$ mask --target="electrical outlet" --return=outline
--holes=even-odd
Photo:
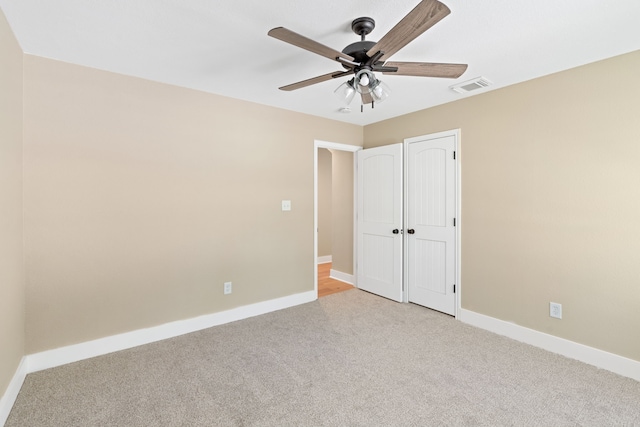
[[[224,293],[225,295],[233,293],[232,292],[232,282],[225,282],[224,285]]]
[[[550,302],[550,317],[561,319],[562,319],[562,305],[558,303]]]

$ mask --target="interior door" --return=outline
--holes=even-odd
[[[358,176],[357,199],[357,284],[359,288],[399,302],[403,300],[402,285],[402,245],[403,192],[402,179],[403,175],[402,166],[402,143],[357,151],[357,172]]]
[[[407,220],[406,226],[408,299],[407,300],[455,316],[456,306],[455,290],[456,264],[456,235],[455,226],[456,204],[456,184],[455,135],[450,134],[442,136],[433,135],[409,140],[407,152]]]

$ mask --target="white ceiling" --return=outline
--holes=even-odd
[[[451,14],[391,58],[398,61],[469,63],[469,69],[458,80],[384,75],[380,77],[393,89],[390,98],[372,110],[367,106],[363,114],[355,100],[349,114],[339,113],[340,104],[332,92],[346,77],[289,92],[279,91],[278,87],[342,69],[338,63],[267,36],[268,29],[282,26],[339,50],[360,39],[350,29],[350,21],[363,15],[376,19],[376,28],[366,39],[377,41],[417,4],[419,0],[267,0],[0,0],[0,5],[25,53],[241,99],[362,125],[371,123],[470,96],[457,94],[448,88],[453,84],[483,75],[495,84],[482,92],[640,49],[640,0],[441,0],[452,10]]]

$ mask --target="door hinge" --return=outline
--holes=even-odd
[[[453,218],[453,225],[455,228],[456,224],[456,218]]]
[[[453,293],[456,293],[456,286],[454,283],[453,288]]]
[[[453,151],[453,158],[455,161],[456,157],[456,151]]]

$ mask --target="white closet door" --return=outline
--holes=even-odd
[[[455,316],[456,306],[455,290],[456,258],[456,233],[454,224],[456,212],[456,182],[455,135],[418,138],[408,141],[407,166],[407,221],[405,233],[407,240],[407,265],[408,301],[416,303]]]
[[[395,144],[387,146],[357,151],[358,184],[357,227],[357,284],[359,288],[399,302],[403,300],[402,287],[402,254],[403,244],[401,231],[403,214],[402,154],[403,144]]]

